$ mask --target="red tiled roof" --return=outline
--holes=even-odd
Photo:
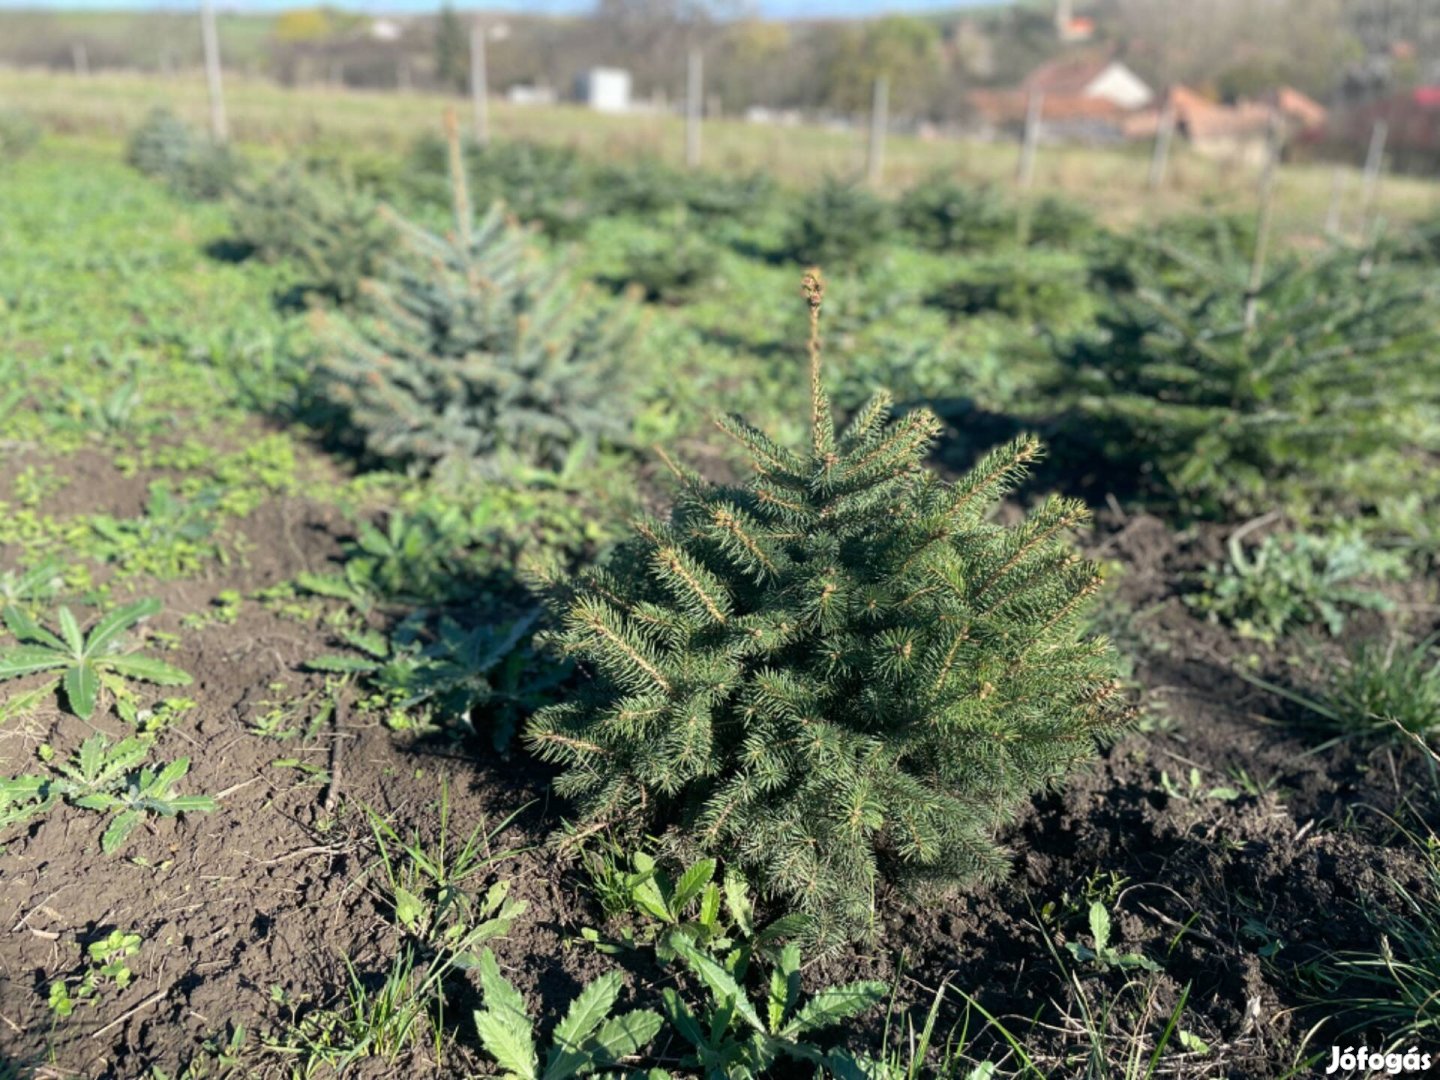
[[[1021,84],[1021,88],[1025,93],[1038,92],[1050,97],[1079,96],[1089,84],[1102,73],[1112,60],[1107,56],[1069,56],[1053,60],[1035,69]]]
[[[1041,108],[1043,120],[1099,119],[1118,118],[1125,116],[1127,112],[1112,101],[1104,98],[1075,95],[1057,96],[1046,95],[1043,99]]]
[[[1323,127],[1327,121],[1328,113],[1325,108],[1303,93],[1287,86],[1279,89],[1273,96],[1274,103],[1282,115],[1297,122],[1305,129],[1311,130]]]
[[[1180,129],[1191,139],[1262,135],[1268,130],[1272,110],[1270,106],[1256,102],[1240,102],[1232,107],[1210,101],[1188,87],[1176,86],[1170,90],[1168,100]]]

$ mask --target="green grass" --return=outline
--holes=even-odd
[[[198,67],[202,60],[202,45],[198,22],[193,11],[170,11],[32,10],[0,11],[0,38],[17,43],[26,41],[83,42],[87,45],[92,69],[102,64],[107,53],[117,53],[152,69],[160,69],[166,61],[179,68]],[[264,62],[273,45],[271,37],[275,16],[268,14],[244,14],[221,11],[216,18],[226,64],[244,65]]]
[[[1375,1040],[1371,1045],[1402,1052],[1418,1043],[1426,1053],[1440,1036],[1440,837],[1433,832],[1417,833],[1401,829],[1404,853],[1419,863],[1418,873],[1407,881],[1398,872],[1384,875],[1383,887],[1388,896],[1382,901],[1366,898],[1360,903],[1374,940],[1369,949],[1344,951],[1327,955],[1308,970],[1319,999],[1325,1002],[1332,1018],[1331,1038],[1342,1043],[1362,1032]],[[1426,746],[1432,765],[1440,765],[1440,756]]]
[[[1417,736],[1428,740],[1440,735],[1440,652],[1433,637],[1419,642],[1370,640],[1353,647],[1346,661],[1334,669],[1317,712],[1340,732],[1385,737]]]

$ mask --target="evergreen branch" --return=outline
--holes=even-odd
[[[873,472],[903,461],[909,466],[901,470],[901,475],[913,470],[915,460],[922,458],[941,430],[940,421],[928,410],[917,410],[907,414],[897,423],[891,426],[889,435],[857,460],[849,461],[834,480],[840,484],[875,473]]]
[[[1030,553],[1062,531],[1084,522],[1088,517],[1088,509],[1077,500],[1054,500],[1049,507],[1043,508],[1037,521],[1043,521],[1043,528],[1035,529],[1033,521],[1027,528],[1028,537],[1016,550],[1013,555],[984,581],[975,592],[977,599],[983,596]]]
[[[937,692],[944,686],[954,665],[956,657],[961,647],[970,641],[970,629],[968,625],[959,629],[955,634],[940,664],[939,670],[932,684],[932,691]]]
[[[668,694],[672,689],[670,682],[666,679],[654,661],[646,657],[639,647],[631,642],[611,625],[611,620],[606,618],[606,610],[599,604],[588,604],[582,599],[571,614],[572,619],[589,630],[591,634],[612,645],[632,666],[645,674],[654,685]]]
[[[553,731],[533,731],[530,740],[535,743],[547,744],[602,757],[609,756],[609,751],[595,743],[563,735]]]
[[[942,512],[943,520],[954,523],[977,498],[984,506],[994,502],[1027,474],[1030,465],[1039,460],[1043,452],[1041,445],[1033,435],[1022,435],[1010,443],[987,454],[971,472],[959,482],[952,486],[949,504]]]
[[[745,529],[742,515],[732,507],[718,506],[711,509],[711,520],[714,525],[736,541],[757,565],[774,577],[780,572],[774,561],[764,551],[758,542],[751,537]]]
[[[799,482],[796,478],[803,470],[801,463],[790,453],[781,449],[762,432],[732,414],[715,418],[716,427],[740,444],[750,456],[757,472],[783,483],[788,480],[790,486],[796,486]]]
[[[448,107],[445,114],[445,129],[457,240],[461,249],[468,252],[471,247],[471,226],[472,214],[459,136],[456,112],[453,107]]]

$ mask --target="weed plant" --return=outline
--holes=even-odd
[[[1238,536],[1231,538],[1228,561],[1203,573],[1199,591],[1186,597],[1191,606],[1215,620],[1231,625],[1242,635],[1272,643],[1295,628],[1322,623],[1332,636],[1340,635],[1350,614],[1357,610],[1388,611],[1394,604],[1377,586],[1385,582],[1404,580],[1411,572],[1402,554],[1377,548],[1355,529],[1339,527],[1328,533],[1269,534],[1252,550],[1247,552]]]
[[[37,121],[27,112],[20,109],[7,107],[0,110],[0,164],[8,163],[19,158],[34,148],[41,139],[41,128]]]

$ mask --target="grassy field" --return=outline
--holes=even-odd
[[[0,11],[0,34],[17,43],[34,43],[37,39],[59,43],[88,42],[92,67],[104,65],[108,56],[117,55],[145,65],[150,71],[201,64],[202,47],[195,14],[189,11],[13,10]],[[227,61],[244,69],[246,65],[263,63],[273,42],[274,15],[220,12],[217,17]],[[70,55],[65,54],[55,59],[69,61]]]
[[[456,359],[422,347],[434,325],[418,318],[384,351],[357,347],[385,312],[379,286],[418,272],[413,312],[455,284],[436,252],[406,262],[393,232],[373,237],[374,205],[336,180],[355,164],[400,213],[455,232],[442,154],[411,154],[413,137],[436,128],[444,101],[235,85],[231,110],[249,174],[194,173],[182,155],[145,176],[125,162],[129,129],[161,99],[198,122],[203,92],[137,79],[68,80],[0,73],[0,99],[38,114],[46,132],[0,170],[0,1069],[2,1080],[547,1076],[1016,1080],[1278,1080],[1323,1075],[1334,1045],[1432,1052],[1440,1029],[1440,593],[1440,380],[1435,379],[1434,232],[1397,235],[1385,247],[1275,254],[1262,290],[1246,292],[1253,238],[1215,218],[1201,192],[1245,207],[1250,179],[1186,157],[1172,190],[1147,208],[1114,189],[1141,159],[1077,150],[1042,157],[1040,192],[1064,192],[1114,224],[1156,213],[1137,233],[1115,232],[1059,207],[1022,230],[1012,202],[949,189],[900,218],[854,190],[756,191],[706,174],[692,186],[635,155],[675,159],[679,132],[670,121],[500,108],[499,130],[579,147],[585,155],[500,173],[483,153],[468,159],[476,202],[501,194],[538,229],[505,232],[559,290],[560,327],[529,355],[561,356],[604,315],[620,323],[592,398],[523,407],[590,406],[604,435],[536,461],[472,448],[430,469],[380,448],[394,416],[365,417],[334,365],[359,356],[373,386],[421,341],[414,381]],[[1097,696],[1126,701],[1130,722],[1062,783],[1023,797],[995,831],[1012,854],[991,879],[913,893],[882,880],[871,895],[872,934],[819,948],[786,914],[788,899],[688,850],[689,838],[577,827],[577,807],[525,734],[539,708],[583,701],[612,669],[565,662],[531,636],[564,621],[536,597],[536,565],[565,575],[601,564],[634,529],[658,532],[679,486],[650,446],[662,446],[730,517],[829,488],[741,489],[750,465],[713,418],[733,409],[775,437],[761,465],[814,445],[804,268],[823,253],[828,284],[818,344],[837,416],[851,418],[877,385],[895,390],[907,424],[934,408],[913,490],[961,492],[977,459],[1024,429],[1051,437],[1050,459],[953,541],[1005,543],[972,564],[942,564],[896,607],[973,586],[976,652],[963,654],[961,712],[933,719],[988,747],[1012,741],[983,702],[1039,708],[1009,681],[1009,633],[1104,635],[1117,647]],[[712,160],[734,174],[775,165],[797,188],[856,163],[854,136],[711,125]],[[896,186],[949,163],[967,179],[1004,179],[1012,149],[893,140]],[[870,633],[878,592],[856,590],[845,632],[765,655],[782,666],[811,649],[864,694],[896,668],[861,668],[845,637]],[[992,587],[1011,571],[1076,573],[1077,556],[1104,572],[1087,612]],[[676,615],[656,590],[635,656],[659,665],[698,605]],[[1308,221],[1323,214],[1328,174],[1294,168],[1281,179]],[[531,342],[532,308],[481,343],[460,355],[511,357]],[[1431,188],[1397,180],[1381,196],[1396,218],[1430,213]],[[466,299],[504,289],[517,264],[496,256],[458,286]],[[820,553],[833,563],[895,560],[857,530]],[[315,202],[265,176],[290,154],[312,162]],[[490,436],[478,390],[443,437]],[[671,562],[713,591],[721,558]],[[798,695],[790,741],[803,746],[820,726]],[[718,686],[712,660],[662,675]]]
[[[466,108],[463,99],[420,94],[371,93],[316,87],[289,89],[232,76],[227,83],[228,108],[235,137],[244,142],[294,147],[322,141],[392,153],[404,149],[419,131],[439,132],[446,107]],[[1141,145],[1121,150],[1047,146],[1040,152],[1034,180],[1034,194],[1060,194],[1078,201],[1112,224],[1128,225],[1198,207],[1248,211],[1255,205],[1258,176],[1251,170],[1176,149],[1165,190],[1152,194],[1145,190],[1149,148]],[[203,81],[195,73],[171,80],[105,73],[84,81],[55,75],[0,71],[0,101],[31,109],[61,129],[118,136],[133,127],[150,108],[163,104],[199,125],[209,116]],[[733,174],[763,170],[790,184],[809,185],[828,174],[857,175],[864,168],[865,132],[757,125],[718,119],[705,125],[706,166]],[[492,102],[492,122],[497,136],[569,145],[608,160],[625,161],[642,154],[677,166],[683,159],[683,122],[663,115],[609,116],[571,106],[521,107]],[[900,190],[939,170],[965,181],[1011,187],[1017,163],[1018,145],[895,135],[887,143],[886,189]],[[1329,166],[1299,165],[1282,168],[1276,186],[1276,229],[1283,236],[1306,240],[1322,233],[1336,171]],[[1384,216],[1402,224],[1440,209],[1440,183],[1408,177],[1390,177],[1381,185],[1376,206]],[[1358,228],[1361,183],[1359,169],[1342,169],[1347,227]]]

